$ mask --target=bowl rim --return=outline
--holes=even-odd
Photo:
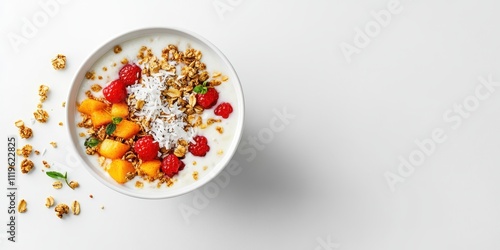
[[[72,148],[81,164],[98,182],[119,193],[136,198],[147,199],[164,199],[179,196],[193,191],[212,181],[230,162],[236,152],[242,138],[245,113],[243,92],[240,80],[235,69],[225,55],[212,43],[202,36],[192,31],[182,28],[167,26],[161,26],[157,27],[151,27],[139,28],[119,34],[103,43],[85,58],[72,78],[66,101],[66,116],[67,132],[69,136]],[[181,188],[173,190],[169,192],[149,192],[139,193],[120,188],[120,184],[110,182],[103,179],[102,170],[99,174],[95,166],[90,166],[82,155],[83,153],[77,147],[78,140],[76,132],[76,127],[75,114],[78,91],[80,88],[85,74],[94,63],[117,44],[137,38],[149,35],[162,33],[167,34],[174,33],[186,38],[196,40],[211,49],[227,68],[233,76],[233,83],[237,97],[238,102],[237,106],[238,110],[237,125],[233,139],[225,155],[204,178]]]

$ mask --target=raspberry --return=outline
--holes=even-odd
[[[179,158],[172,154],[169,154],[162,160],[161,165],[161,169],[164,174],[170,177],[172,177],[184,168],[185,165]]]
[[[207,138],[203,136],[196,136],[192,139],[194,139],[195,143],[190,143],[188,147],[188,151],[192,153],[193,155],[198,156],[205,156],[206,154],[210,149],[210,148],[208,145]]]
[[[119,79],[123,81],[127,87],[128,86],[137,83],[141,76],[141,69],[138,65],[134,64],[127,64],[120,69],[119,74]]]
[[[228,118],[229,116],[233,111],[233,109],[230,103],[224,102],[220,104],[215,108],[214,113],[219,116],[221,116],[224,118]]]
[[[135,142],[133,148],[136,153],[141,160],[143,161],[147,161],[155,159],[157,157],[159,149],[159,143],[155,141],[154,140],[152,136],[146,136],[141,138]]]
[[[121,102],[125,100],[127,96],[127,93],[125,88],[125,84],[120,80],[118,79],[111,82],[105,87],[104,87],[102,91],[104,96],[109,102],[113,103],[117,103]]]
[[[202,107],[205,109],[209,109],[210,108],[216,104],[219,97],[219,95],[217,91],[213,88],[208,88],[206,93],[202,94],[200,93],[196,94],[197,103]]]

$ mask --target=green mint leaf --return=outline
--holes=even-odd
[[[112,123],[116,125],[117,124],[119,124],[122,120],[124,118],[120,117],[113,117],[112,119]]]
[[[85,140],[84,146],[89,147],[93,147],[97,146],[100,142],[97,138],[93,137],[90,137]]]
[[[201,94],[205,94],[207,91],[208,90],[206,86],[200,85],[198,85],[194,87],[193,91],[196,93]]]
[[[111,135],[116,129],[116,124],[112,123],[111,123],[107,125],[106,129],[106,133],[107,135]]]
[[[55,179],[59,179],[60,178],[65,179],[67,175],[63,175],[63,174],[56,171],[49,171],[45,173],[50,177]]]

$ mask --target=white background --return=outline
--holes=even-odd
[[[500,93],[494,92],[473,106],[480,77],[500,82],[500,29],[499,2],[492,0],[470,1],[400,1],[397,13],[352,56],[350,64],[340,48],[344,42],[353,46],[357,31],[375,23],[372,13],[386,10],[390,0],[322,1],[207,0],[165,1],[70,1],[58,3],[51,16],[21,44],[15,45],[9,39],[13,34],[21,36],[26,22],[47,12],[39,4],[52,1],[11,1],[0,1],[0,59],[2,151],[6,162],[7,136],[18,134],[13,122],[22,119],[29,122],[36,107],[38,86],[43,83],[51,87],[50,96],[44,106],[51,114],[49,123],[32,125],[36,136],[29,141],[36,149],[47,149],[45,156],[32,157],[36,165],[34,173],[17,176],[18,198],[28,200],[28,213],[18,215],[16,244],[7,241],[7,196],[0,196],[0,249],[91,249],[273,249],[455,249],[500,249],[500,183],[500,112]],[[83,169],[64,165],[60,168],[82,184],[75,192],[67,188],[55,191],[51,186],[52,181],[41,172],[41,159],[63,163],[69,154],[66,128],[56,125],[65,119],[61,103],[65,100],[73,75],[86,57],[104,42],[129,30],[151,26],[174,26],[192,30],[212,41],[232,62],[241,80],[246,100],[246,119],[243,143],[264,134],[277,109],[296,116],[283,130],[274,134],[252,160],[248,154],[237,153],[233,160],[242,167],[241,173],[231,176],[230,183],[202,204],[194,193],[167,200],[143,200],[128,197],[107,189]],[[400,157],[407,159],[421,151],[414,142],[430,139],[434,130],[441,131],[445,139],[410,172],[399,173]],[[57,202],[81,201],[81,215],[58,219],[52,210],[44,208],[44,198],[53,195]],[[466,100],[470,113],[459,123],[445,120],[444,115],[459,117],[454,111],[454,105],[463,105]],[[68,67],[62,71],[53,71],[50,61],[58,52],[68,56]],[[384,175],[390,172],[402,177],[392,192]],[[184,216],[179,207],[192,207],[198,213]],[[0,187],[6,191],[6,170],[1,170]],[[219,14],[214,5],[222,3],[232,7]],[[49,141],[57,141],[58,149],[50,148]]]

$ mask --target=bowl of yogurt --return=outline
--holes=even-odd
[[[192,32],[175,28],[160,27],[134,30],[118,36],[102,45],[85,60],[75,75],[68,96],[66,110],[69,136],[75,151],[88,171],[104,185],[123,194],[138,198],[157,199],[173,197],[187,193],[204,185],[220,173],[229,162],[238,147],[243,130],[244,106],[242,87],[235,70],[222,52],[206,39]]]

